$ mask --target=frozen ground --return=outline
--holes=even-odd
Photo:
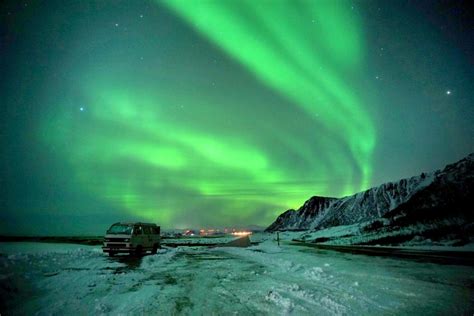
[[[444,225],[449,227],[449,221],[437,223],[433,228],[428,224],[424,224],[420,223],[397,229],[386,229],[383,227],[379,229],[365,229],[375,221],[369,221],[367,222],[348,225],[335,226],[323,229],[312,231],[291,231],[279,233],[284,238],[289,238],[303,241],[329,245],[372,245],[416,248],[461,251],[474,251],[474,241],[463,241],[462,245],[452,246],[457,244],[461,240],[454,238],[448,238],[434,241],[423,236],[425,231],[432,229],[435,227],[439,228]],[[395,238],[409,236],[407,240],[401,242]]]
[[[472,315],[474,308],[474,268],[467,266],[445,265],[341,253],[283,244],[280,248],[271,238],[257,246],[246,248],[226,248],[182,247],[161,250],[157,255],[149,255],[142,258],[109,258],[102,254],[99,247],[56,244],[0,243],[0,305],[2,314],[76,315],[81,314],[165,314],[190,314],[196,315],[261,314],[326,315],[352,314],[361,315],[399,314],[426,315],[437,314]]]
[[[175,238],[167,238],[162,240],[162,242],[169,245],[176,244],[212,244],[227,243],[237,238],[231,235],[226,235],[228,236],[216,237],[207,237],[201,238],[197,236],[195,237],[184,237],[173,239]]]

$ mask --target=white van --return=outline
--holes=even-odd
[[[152,254],[155,254],[160,246],[160,226],[151,223],[131,222],[120,222],[114,224],[107,230],[102,248],[104,252],[109,254],[109,256],[113,256],[118,253],[124,253],[140,255],[150,250]]]

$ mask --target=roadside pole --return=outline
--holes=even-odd
[[[279,233],[277,230],[277,240],[278,246],[280,246],[280,242]]]

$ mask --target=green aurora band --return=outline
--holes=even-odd
[[[337,69],[352,70],[359,70],[362,50],[358,23],[346,2],[329,0],[296,2],[292,1],[277,1],[271,2],[246,0],[242,1],[211,1],[195,2],[184,0],[164,1],[199,31],[240,62],[259,79],[306,110],[315,120],[333,132],[336,137],[346,142],[354,156],[362,173],[362,189],[370,183],[370,158],[375,142],[375,134],[370,119],[360,103],[340,77],[335,73]],[[307,28],[307,23],[301,22],[309,20],[318,23],[312,28]],[[329,147],[337,146],[334,141],[326,140]],[[346,163],[339,160],[338,165]]]
[[[76,113],[66,112],[45,118],[41,134],[47,143],[63,148],[61,153],[70,163],[74,178],[84,190],[139,219],[154,221],[169,227],[207,225],[211,226],[254,223],[268,224],[285,209],[298,207],[310,195],[342,196],[367,188],[371,183],[371,157],[375,144],[374,126],[360,96],[351,90],[351,82],[360,74],[364,54],[361,25],[347,3],[338,1],[166,1],[157,4],[166,7],[197,31],[202,40],[208,40],[257,80],[254,84],[274,92],[288,108],[275,108],[275,114],[257,107],[258,100],[247,96],[231,97],[225,92],[240,88],[229,85],[218,95],[187,83],[157,83],[154,75],[147,72],[147,80],[133,80],[133,71],[118,60],[111,62],[110,71],[85,69],[77,69],[85,79],[77,86],[88,107],[78,122]]]

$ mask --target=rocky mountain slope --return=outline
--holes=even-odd
[[[345,225],[363,224],[359,235],[366,235],[356,243],[372,243],[365,236],[376,231],[390,239],[394,236],[394,231],[400,231],[408,227],[417,227],[417,233],[422,235],[429,231],[434,235],[447,235],[455,227],[456,233],[462,233],[464,239],[472,235],[473,228],[474,176],[474,153],[465,158],[438,171],[392,182],[346,197],[338,198],[313,197],[308,200],[297,210],[289,210],[280,215],[267,229],[267,231],[286,230],[320,230],[336,226]],[[413,229],[409,229],[402,239],[412,238]],[[380,236],[374,239],[380,241]]]

